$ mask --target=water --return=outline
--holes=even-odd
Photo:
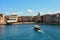
[[[33,30],[35,24],[23,24],[19,25],[0,25],[0,40],[60,40],[60,25],[45,25],[39,24],[41,27],[43,32],[40,32]]]

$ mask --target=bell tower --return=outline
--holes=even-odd
[[[39,22],[41,20],[40,13],[41,12],[38,12],[37,19]]]

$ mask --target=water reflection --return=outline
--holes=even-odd
[[[5,33],[5,25],[0,25],[0,38],[3,37],[4,37]]]

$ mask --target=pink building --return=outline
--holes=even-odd
[[[1,14],[0,15],[0,24],[6,24],[5,17],[5,15]]]

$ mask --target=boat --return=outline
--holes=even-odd
[[[34,28],[34,30],[41,31],[41,29],[39,25],[35,25]]]
[[[43,30],[44,29],[40,29],[42,28],[38,25],[36,25],[34,26],[34,30],[36,30],[36,31],[44,33]]]

